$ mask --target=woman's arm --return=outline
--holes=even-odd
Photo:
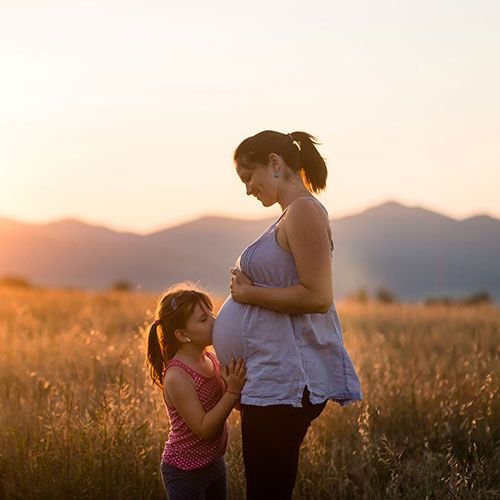
[[[320,205],[305,199],[295,201],[289,209],[283,222],[282,228],[285,232],[296,266],[299,279],[299,284],[284,288],[273,288],[253,286],[245,274],[238,270],[232,270],[231,291],[234,300],[289,314],[324,313],[328,311],[333,301],[333,288],[331,266],[331,244],[328,229],[329,220],[326,214]]]
[[[205,412],[200,402],[190,376],[181,368],[173,366],[167,370],[164,382],[164,391],[189,428],[201,438],[206,439],[211,437],[218,432],[239,399],[239,394],[244,384],[245,376],[245,364],[241,359],[236,362],[232,361],[229,368],[225,367],[223,373],[227,386],[227,390],[217,404],[210,411]]]

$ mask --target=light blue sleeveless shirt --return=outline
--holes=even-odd
[[[359,379],[343,343],[342,330],[334,302],[326,314],[289,314],[277,312],[253,305],[237,303],[229,296],[221,307],[213,329],[213,346],[222,365],[229,364],[231,358],[244,358],[246,362],[247,380],[242,392],[241,403],[260,406],[284,404],[300,407],[304,388],[308,388],[313,405],[330,399],[344,405],[362,398]],[[255,241],[246,248],[238,259],[236,266],[248,276],[254,285],[275,288],[297,285],[299,280],[293,255],[277,245],[275,227],[288,210],[286,208],[281,216]]]

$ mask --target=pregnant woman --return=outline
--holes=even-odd
[[[278,202],[283,211],[280,217],[255,241],[245,249],[232,270],[231,294],[220,309],[213,331],[213,342],[221,364],[228,364],[231,358],[246,359],[247,379],[241,397],[242,446],[248,499],[291,499],[297,473],[300,447],[311,421],[319,416],[329,399],[343,405],[361,399],[360,383],[348,354],[343,346],[342,331],[333,298],[332,259],[333,246],[329,219],[325,208],[312,194],[326,188],[327,166],[316,148],[314,136],[303,132],[285,134],[273,131],[264,131],[243,141],[234,152],[236,171],[246,187],[247,195],[254,195],[266,208]]]

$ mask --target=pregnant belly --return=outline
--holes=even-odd
[[[246,328],[245,328],[251,306],[244,304],[237,303],[229,296],[222,306],[218,314],[213,330],[212,338],[214,347],[218,358],[222,366],[229,364],[231,358],[244,358],[243,345],[243,338]]]

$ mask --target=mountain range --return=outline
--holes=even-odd
[[[69,219],[46,224],[28,224],[0,218],[0,276],[10,275],[21,276],[38,285],[47,286],[105,289],[116,281],[127,281],[144,290],[160,290],[172,283],[184,280],[196,281],[218,295],[227,294],[230,268],[246,245],[256,239],[274,220],[266,219],[249,221],[220,217],[205,217],[147,235],[119,232]],[[500,299],[500,220],[483,215],[461,220],[456,220],[422,208],[405,206],[394,202],[389,202],[354,215],[333,220],[332,225],[335,245],[334,258],[334,277],[335,297],[341,298],[362,288],[372,291],[382,286],[404,300],[414,300],[441,295],[463,296],[482,290],[488,290],[496,299]]]

